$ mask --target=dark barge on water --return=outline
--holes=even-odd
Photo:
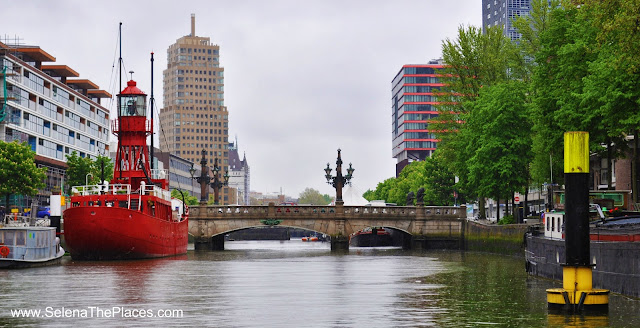
[[[611,219],[594,221],[590,225],[590,250],[591,262],[594,266],[593,273],[593,287],[608,289],[613,292],[633,297],[640,298],[640,216],[628,216]],[[563,273],[563,263],[565,263],[564,212],[551,212],[546,214],[542,226],[527,232],[524,239],[525,245],[526,269],[529,274],[562,281]]]

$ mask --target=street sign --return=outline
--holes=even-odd
[[[520,197],[519,196],[515,196],[514,199],[515,202],[518,203],[520,202]]]

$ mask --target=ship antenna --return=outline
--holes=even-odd
[[[120,93],[122,89],[122,35],[121,31],[122,27],[122,22],[120,22],[119,25],[119,70],[118,68],[119,74],[119,86],[118,93]],[[120,107],[119,109],[120,104],[118,100],[116,105],[117,109],[118,125],[120,125]],[[120,167],[119,172],[119,179],[122,179],[122,167]],[[116,165],[122,165],[122,163],[116,163]],[[122,151],[118,148],[118,152]]]
[[[150,101],[151,113],[151,138],[150,161],[150,168],[153,173],[154,166],[153,168],[154,160],[154,119],[153,121],[154,114],[153,116],[154,108],[154,96],[153,87],[154,81],[153,77],[154,69],[153,71],[154,65],[154,54],[155,53],[151,52],[151,97]]]
[[[119,25],[119,91],[122,90],[122,35],[121,30],[122,26],[122,22],[120,22]],[[118,113],[119,115],[119,110]]]

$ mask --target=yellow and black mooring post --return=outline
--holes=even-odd
[[[596,310],[600,311],[608,309],[608,290],[592,288],[592,272],[593,266],[590,260],[589,215],[589,137],[588,132],[565,132],[564,137],[564,165],[565,187],[565,252],[566,262],[563,266],[563,288],[547,289],[547,299],[549,308],[573,313],[585,310]]]

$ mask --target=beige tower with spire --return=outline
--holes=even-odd
[[[162,151],[172,153],[195,163],[199,163],[202,149],[205,149],[208,165],[212,165],[217,157],[221,167],[222,175],[228,168],[228,112],[224,102],[224,68],[220,66],[220,45],[212,44],[209,37],[198,37],[195,33],[195,14],[191,14],[191,34],[179,38],[174,44],[170,45],[167,51],[167,67],[163,72],[163,107],[160,111],[161,131],[159,138]],[[229,192],[225,186],[221,192],[220,204],[229,204]]]

